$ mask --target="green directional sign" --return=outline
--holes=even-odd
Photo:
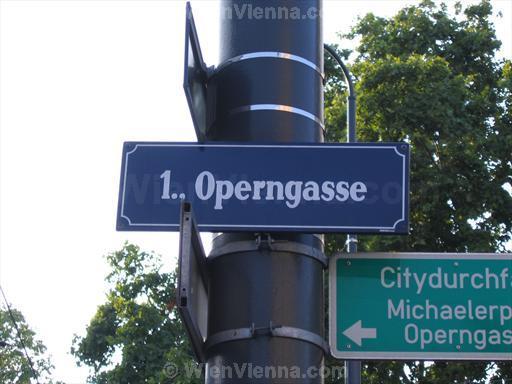
[[[449,360],[512,360],[512,254],[424,254],[361,253],[357,254],[341,254],[331,259],[329,275],[330,283],[330,345],[333,356],[340,359]]]

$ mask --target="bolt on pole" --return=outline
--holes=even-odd
[[[206,378],[206,383],[323,383],[322,377],[307,376],[308,369],[322,369],[326,349],[324,338],[324,300],[323,271],[325,267],[322,236],[296,233],[223,233],[214,237],[212,252],[208,262],[209,276],[209,300]],[[321,0],[291,0],[286,2],[274,0],[223,0],[220,5],[221,29],[220,61],[214,72],[209,75],[209,137],[210,141],[286,144],[324,141],[323,111],[323,53],[321,11]],[[301,377],[295,378],[291,369],[300,370]],[[240,374],[245,363],[246,370]]]

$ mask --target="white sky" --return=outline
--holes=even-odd
[[[120,233],[115,231],[115,224],[122,145],[123,141],[196,141],[182,86],[184,39],[185,2],[181,0],[139,1],[26,1],[0,0],[0,282],[11,303],[23,312],[27,320],[47,346],[56,366],[55,377],[69,384],[86,382],[87,369],[77,367],[69,352],[73,333],[83,334],[86,325],[104,299],[107,268],[103,255],[121,247],[125,239],[163,255],[169,269],[174,266],[178,250],[177,235],[173,233]],[[348,29],[358,15],[371,11],[378,15],[389,16],[412,1],[390,0],[371,1],[325,0],[324,5],[324,34],[326,42],[337,42],[335,32]],[[217,64],[218,30],[218,3],[212,0],[193,0],[192,4],[200,41],[207,65]],[[498,0],[492,3],[505,17],[496,20],[498,37],[505,43],[500,55],[512,57],[512,1]]]

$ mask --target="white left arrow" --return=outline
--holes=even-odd
[[[343,335],[350,339],[360,347],[363,339],[373,339],[377,338],[377,328],[362,328],[362,320],[359,320],[343,332]]]

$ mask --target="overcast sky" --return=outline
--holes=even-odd
[[[0,282],[11,303],[23,312],[27,320],[47,346],[56,366],[55,377],[70,383],[84,383],[88,370],[77,368],[69,352],[73,333],[83,334],[86,325],[105,296],[104,278],[107,270],[103,255],[121,247],[125,239],[163,255],[168,269],[174,268],[178,250],[177,237],[175,233],[118,233],[115,226],[122,143],[126,141],[196,141],[182,86],[184,38],[185,2],[180,0],[156,1],[2,1],[0,27]],[[387,0],[369,1],[326,0],[324,4],[324,33],[326,42],[336,42],[336,31],[347,31],[358,16],[370,11],[382,16],[389,16],[412,1]],[[217,64],[218,46],[218,3],[212,0],[194,0],[192,4],[203,54],[208,65]],[[500,55],[512,57],[512,1],[498,0],[492,3],[505,17],[496,20],[498,36],[504,43]]]

